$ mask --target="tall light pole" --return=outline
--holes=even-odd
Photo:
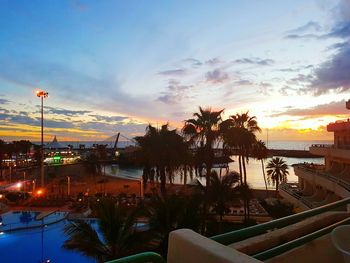
[[[41,188],[45,187],[44,186],[44,146],[43,129],[44,116],[43,111],[43,104],[44,98],[47,98],[49,93],[41,90],[36,92],[37,97],[41,98]]]

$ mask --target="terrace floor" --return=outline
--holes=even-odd
[[[334,246],[331,239],[331,234],[326,235],[321,237],[305,244],[305,245],[298,247],[278,256],[277,256],[265,262],[272,263],[285,263],[306,262],[329,263],[335,262],[340,263],[345,262],[342,255]]]

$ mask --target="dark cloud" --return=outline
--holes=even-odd
[[[112,116],[96,115],[90,115],[88,116],[94,117],[96,121],[113,122],[120,122],[124,120],[128,119],[128,117],[122,116]]]
[[[338,24],[333,28],[332,29],[329,33],[323,36],[324,38],[333,37],[344,38],[348,38],[350,35],[350,21],[346,21]]]
[[[337,53],[328,61],[322,64],[315,70],[314,75],[315,73],[314,79],[308,89],[316,95],[321,95],[333,90],[339,92],[343,92],[350,91],[350,42],[348,42],[339,48]]]
[[[53,96],[58,95],[55,92],[59,93],[59,97],[64,100],[68,104],[87,104],[92,108],[97,108],[109,111],[127,112],[133,114],[141,107],[145,109],[140,116],[150,116],[155,112],[151,111],[152,102],[145,97],[137,97],[129,95],[125,89],[122,89],[122,84],[115,72],[111,72],[107,69],[101,69],[101,73],[97,75],[91,75],[79,70],[70,68],[65,65],[40,60],[35,57],[19,57],[15,55],[8,54],[1,57],[0,70],[0,78],[6,81],[32,89],[39,87],[44,87]],[[75,96],[71,95],[73,90]]]
[[[9,100],[0,98],[0,105],[2,105],[10,103],[10,101]]]
[[[237,59],[233,62],[235,63],[242,64],[251,64],[256,65],[267,66],[271,65],[275,63],[275,61],[271,59],[251,58],[240,58],[242,59]]]
[[[272,84],[265,82],[261,82],[257,85],[259,86],[258,92],[259,90],[259,93],[264,94],[262,95],[269,96],[273,91]]]
[[[119,125],[109,123],[101,122],[97,122],[91,121],[93,122],[81,123],[78,127],[83,130],[96,131],[103,131],[104,133],[111,134],[116,134],[116,132],[120,132],[121,133],[125,136],[132,137],[136,134],[144,134],[145,129],[147,125],[145,124],[117,124]]]
[[[289,34],[284,37],[286,39],[317,39],[324,38],[321,35],[311,34]]]
[[[215,70],[207,72],[205,76],[206,77],[206,81],[209,82],[216,84],[221,83],[227,82],[230,79],[228,73],[227,73],[221,69],[215,69]]]
[[[222,62],[219,58],[215,57],[217,58],[213,58],[206,61],[205,63],[211,66],[215,66],[222,63]]]
[[[252,81],[244,79],[240,79],[242,80],[235,81],[234,84],[244,86],[250,85],[254,85],[254,83]]]
[[[293,85],[306,86],[310,84],[314,78],[312,74],[298,74],[298,75],[288,80],[287,83]]]
[[[45,109],[47,113],[55,114],[59,115],[70,116],[80,116],[89,113],[93,112],[92,111],[84,110],[69,110],[60,108],[56,108],[47,106],[44,106]]]
[[[300,94],[300,89],[291,87],[289,86],[285,86],[281,88],[278,91],[281,95],[286,96],[294,95],[296,94]]]
[[[329,47],[327,48],[330,50],[338,50],[343,48],[347,46],[349,44],[346,42],[338,42],[340,43],[336,43],[332,45]]]
[[[10,111],[4,108],[0,107],[0,112],[3,113],[7,114],[11,112]]]
[[[331,32],[326,35],[328,37],[335,37],[342,38],[343,42],[336,44],[330,47],[336,49],[336,53],[330,59],[319,66],[315,71],[315,77],[307,91],[312,91],[316,95],[320,95],[330,91],[345,92],[350,90],[350,1],[346,0],[342,0],[334,11],[337,22],[335,26],[332,28]]]
[[[174,77],[179,76],[183,76],[187,74],[187,71],[184,69],[175,69],[173,70],[167,70],[158,72],[159,75],[169,76]]]
[[[302,33],[310,31],[321,31],[322,29],[322,28],[319,23],[312,21],[310,21],[304,25],[294,29],[288,31],[287,33],[290,34]]]
[[[193,67],[198,67],[202,65],[204,64],[200,61],[200,60],[192,58],[186,58],[188,59],[184,59],[183,62],[188,63]]]
[[[290,109],[286,111],[278,113],[271,115],[271,117],[275,117],[287,115],[290,116],[299,116],[316,117],[326,115],[341,115],[348,114],[348,110],[345,107],[345,100],[342,101],[334,102],[332,102],[327,104],[323,104],[319,105],[309,108],[299,109],[301,108],[295,109]]]
[[[44,126],[50,128],[76,128],[76,125],[73,123],[69,121],[64,120],[60,120],[51,119],[47,120],[44,120]]]
[[[17,124],[21,124],[33,126],[40,126],[41,124],[41,120],[40,118],[30,117],[27,113],[19,112],[15,115],[11,114],[1,114],[1,119],[5,120],[8,123]],[[75,127],[75,125],[69,121],[63,120],[49,119],[45,119],[44,122],[44,126],[48,128],[71,128]]]
[[[311,69],[315,66],[311,65],[306,65],[308,66],[303,66],[296,68],[286,68],[280,69],[277,71],[286,72],[298,72],[305,69]]]
[[[187,91],[193,86],[180,85],[182,84],[179,81],[175,80],[169,80],[168,83],[167,90],[168,91],[160,93],[163,94],[156,99],[166,104],[176,104],[180,102],[184,99],[190,97],[187,95]]]

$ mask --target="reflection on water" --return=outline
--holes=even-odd
[[[265,188],[262,171],[261,161],[255,160],[257,159],[250,158],[247,167],[246,166],[247,172],[248,182],[252,188],[260,189]],[[128,167],[116,165],[106,166],[106,174],[117,177],[121,178],[137,180],[141,178],[143,172],[142,168],[138,167]],[[287,178],[289,182],[295,182],[298,180],[294,173],[293,167],[290,166],[293,164],[307,162],[317,164],[324,164],[324,158],[298,158],[280,157],[284,159],[289,166],[289,174]],[[172,182],[178,184],[183,184],[185,180],[187,184],[193,180],[193,176],[191,177],[189,172],[186,178],[182,172],[177,172],[173,178]],[[235,155],[230,158],[235,161],[229,165],[230,171],[239,171],[238,164],[238,159]],[[270,158],[263,161],[265,166],[270,159]],[[268,188],[274,188],[271,184]]]

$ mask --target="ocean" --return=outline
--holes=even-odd
[[[313,144],[333,144],[333,140],[307,140],[309,141],[301,140],[294,141],[278,140],[274,140],[270,141],[264,141],[266,145],[269,149],[274,149],[297,150],[308,150],[309,147]],[[59,141],[62,145],[66,146],[71,145],[75,148],[79,148],[80,143],[81,144],[85,145],[86,148],[89,148],[93,146],[93,144],[107,144],[110,148],[114,147],[114,141]],[[119,148],[123,148],[127,146],[135,145],[136,144],[132,141],[118,141],[117,147]],[[40,142],[32,142],[35,144],[40,144]],[[49,143],[50,142],[45,142],[45,144]]]
[[[265,142],[269,149],[301,150],[308,150],[312,144],[332,144],[332,141],[308,140],[310,141],[273,141]],[[262,173],[261,162],[250,157],[247,167],[248,182],[253,189],[264,189],[265,187]],[[130,167],[125,167],[117,165],[112,165],[110,166],[106,166],[106,173],[112,176],[129,179],[139,180],[142,175],[142,168]],[[296,158],[282,157],[289,166],[288,182],[295,182],[299,179],[295,176],[294,171],[291,165],[293,164],[307,162],[318,164],[324,164],[324,158]],[[81,144],[85,144],[85,147],[90,147],[94,144],[106,144],[110,147],[114,147],[114,142],[100,141],[96,141],[68,142],[59,142],[66,146],[70,144],[77,148]],[[237,157],[231,156],[234,162],[229,164],[230,171],[239,171]],[[176,175],[173,182],[179,184],[184,184],[184,176]],[[129,141],[118,141],[118,148],[120,148],[134,144]],[[192,179],[186,178],[187,183]],[[274,185],[270,185],[269,188],[273,189]],[[269,159],[265,160],[265,166]]]
[[[314,140],[312,141],[272,141],[268,142],[268,147],[271,149],[302,150],[308,150],[312,144],[332,144],[332,141],[324,141]],[[247,172],[248,182],[251,187],[255,189],[264,189],[265,187],[262,171],[261,162],[255,159],[250,158],[247,166]],[[142,175],[142,168],[131,168],[119,167],[117,164],[112,166],[107,166],[106,171],[109,175],[124,178],[139,180]],[[297,182],[298,178],[295,174],[292,165],[298,163],[302,163],[307,162],[317,164],[324,164],[324,158],[302,158],[280,157],[284,159],[290,168],[288,170],[289,174],[287,177],[288,182]],[[232,156],[233,162],[229,164],[230,171],[239,171],[237,156]],[[184,180],[183,176],[178,175],[174,179],[174,183],[183,184]],[[265,167],[270,159],[266,159],[264,162]],[[270,189],[274,189],[274,185],[269,185],[268,188]],[[190,180],[190,178],[187,178],[187,184]]]
[[[250,158],[247,167],[246,165],[248,182],[251,188],[258,189],[265,189],[265,187],[261,165],[261,161],[255,160],[257,159]],[[140,180],[142,173],[142,168],[126,167],[121,166],[117,165],[107,165],[106,168],[106,174],[112,176],[128,179],[136,180]],[[318,164],[324,164],[324,158],[297,158],[281,157],[288,164],[289,168],[288,170],[289,174],[287,177],[288,182],[297,182],[298,178],[295,174],[293,169],[292,164],[307,162]],[[233,162],[229,164],[229,171],[239,171],[238,160],[236,156],[232,156]],[[181,175],[176,175],[173,180],[173,183],[178,184],[183,184],[185,179],[185,178]],[[186,180],[187,185],[192,179],[195,179],[188,176]],[[270,159],[269,157],[268,159],[264,160],[264,167]],[[268,185],[268,189],[274,189],[274,185]],[[216,172],[219,172],[218,168]]]

